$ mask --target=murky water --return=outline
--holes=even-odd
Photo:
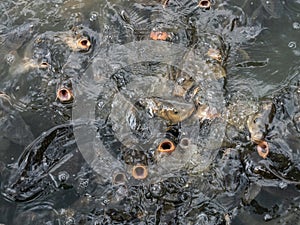
[[[298,0],[283,1],[245,0],[241,1],[147,0],[88,0],[10,1],[0,2],[0,125],[1,129],[0,142],[0,224],[210,224],[242,225],[265,224],[298,224],[300,217],[300,107],[300,4]]]

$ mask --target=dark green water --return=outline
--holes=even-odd
[[[193,224],[214,225],[299,224],[300,214],[300,62],[300,0],[210,1],[211,7],[206,10],[198,7],[198,1],[188,0],[151,1],[147,0],[88,0],[10,1],[0,2],[0,185],[0,224]],[[61,86],[70,88],[74,94],[74,100],[62,104],[57,98],[57,91]],[[160,153],[155,149],[166,139],[171,140],[177,149],[171,153]],[[132,170],[139,165],[146,166],[147,175],[146,179],[135,179]],[[261,140],[268,144],[269,153],[264,159],[256,151]],[[91,45],[88,49],[80,49],[78,42],[83,36]],[[256,128],[261,136],[259,141],[254,140]],[[159,40],[156,32],[160,32],[164,40]],[[117,178],[118,174],[124,175],[120,182]],[[273,105],[269,112],[265,105]],[[258,120],[252,118],[260,112]]]

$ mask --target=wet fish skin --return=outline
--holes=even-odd
[[[150,115],[151,116],[157,116],[165,120],[170,122],[171,124],[175,124],[180,122],[188,118],[194,113],[195,109],[194,105],[193,104],[181,103],[176,104],[178,105],[173,105],[172,102],[168,102],[160,99],[158,98],[145,98],[141,100],[140,99],[140,104],[145,107]]]
[[[61,64],[65,63],[64,60],[68,58],[71,52],[66,44],[63,39],[67,35],[68,31],[57,32],[49,31],[44,32],[44,33],[37,35],[34,39],[30,41],[26,47],[24,52],[24,56],[15,62],[11,65],[9,70],[10,74],[14,75],[18,75],[26,73],[31,70],[39,68],[40,69],[48,69],[56,67],[55,63],[57,60]],[[58,57],[57,53],[60,53],[60,56]]]
[[[76,146],[75,138],[73,132],[73,126],[70,124],[62,124],[64,125],[59,125],[43,133],[29,145],[25,149],[15,166],[16,167],[12,172],[7,184],[4,187],[4,196],[9,199],[15,201],[28,201],[42,194],[51,187],[52,180],[50,176],[50,173],[55,171],[71,158],[73,157]],[[52,188],[55,189],[55,184],[52,184]]]
[[[0,93],[0,120],[1,136],[11,141],[12,142],[21,146],[25,146],[29,144],[34,138],[34,137],[29,127],[25,122],[19,113],[19,112],[14,109],[12,105],[11,100],[9,96],[1,92]]]
[[[115,132],[116,137],[125,145],[131,149],[133,143],[139,139],[143,139],[147,137],[150,133],[149,128],[142,114],[132,102],[128,100],[125,96],[121,94],[117,94],[114,98],[111,109],[109,118],[113,121],[113,128]],[[134,143],[138,145],[138,142]]]
[[[261,3],[266,11],[272,16],[270,17],[279,18],[282,14],[283,10],[283,6],[280,0],[261,0]]]
[[[248,10],[246,9],[250,8],[252,9],[250,13],[251,15],[252,20],[256,21],[257,20],[261,20],[265,17],[269,18],[273,18],[277,19],[281,17],[283,14],[284,9],[283,4],[281,0],[267,0],[251,1],[247,0],[243,3],[242,8],[245,9],[247,12]]]
[[[200,88],[199,85],[197,85],[196,81],[191,77],[179,77],[174,87],[173,94],[175,96],[183,97],[186,101],[191,101],[189,100],[194,99],[195,95],[199,92]]]
[[[251,140],[255,143],[258,144],[262,141],[264,140],[266,132],[267,132],[268,126],[272,121],[274,116],[274,111],[275,109],[273,103],[268,102],[264,104],[259,112],[255,114],[250,116],[247,121],[247,125],[251,136]]]
[[[98,33],[92,30],[87,27],[81,26],[76,26],[70,30],[64,31],[59,32],[47,31],[39,35],[33,40],[29,43],[25,50],[24,57],[17,60],[11,65],[10,69],[10,73],[14,75],[19,74],[23,74],[31,70],[36,68],[45,69],[54,67],[58,60],[56,55],[53,54],[59,52],[63,55],[59,62],[63,68],[61,69],[67,74],[71,74],[80,73],[81,69],[87,67],[87,62],[90,57],[90,53],[95,49],[95,47],[99,40]],[[80,47],[78,43],[81,40],[86,40],[88,44],[88,48],[84,49]]]
[[[88,27],[82,26],[77,26],[70,31],[65,34],[59,36],[71,50],[73,52],[69,56],[66,62],[62,68],[62,73],[66,79],[69,78],[77,78],[81,76],[85,71],[90,63],[92,58],[97,54],[97,51],[101,43],[101,39],[99,33],[96,32]],[[84,50],[79,48],[76,43],[81,38],[87,39],[90,43],[89,48]]]
[[[15,28],[11,30],[4,34],[0,35],[0,50],[1,54],[0,63],[4,61],[6,56],[9,52],[17,50],[21,47],[33,37],[34,33],[34,29],[39,21],[31,21],[33,22],[26,23]]]
[[[94,39],[96,35],[94,34],[97,33],[93,31],[87,27],[83,26],[74,26],[70,31],[61,33],[60,36],[60,37],[67,46],[73,51],[80,51],[85,52],[89,51],[91,47],[94,47],[92,45],[95,40]],[[85,46],[80,45],[79,41],[81,40],[85,40],[87,45]]]

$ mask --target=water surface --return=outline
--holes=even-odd
[[[88,0],[10,1],[0,2],[0,81],[0,182],[1,186],[0,209],[0,223],[7,224],[227,224],[237,225],[270,224],[297,224],[300,218],[299,206],[300,160],[299,138],[300,126],[300,66],[299,62],[300,2],[296,0],[286,1],[245,0],[241,1],[211,1],[210,9],[199,8],[198,1],[113,0],[101,1]],[[263,140],[269,144],[270,152],[266,158],[260,157],[246,120],[261,109],[266,102],[273,105],[270,115],[263,117]],[[73,89],[74,101],[62,103],[57,99],[57,89],[62,86]],[[160,154],[156,147],[166,139],[173,141],[177,149],[170,154]],[[138,165],[146,166],[148,173],[147,179],[135,179],[131,171]],[[80,49],[77,42],[81,37],[87,37],[92,46],[88,50]]]

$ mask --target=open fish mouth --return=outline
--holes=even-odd
[[[199,137],[199,114],[195,113],[195,108],[200,104],[205,104],[222,114],[225,107],[220,78],[204,61],[197,59],[198,55],[193,50],[170,42],[146,40],[122,45],[111,46],[108,52],[99,53],[87,70],[87,75],[83,77],[82,84],[73,88],[76,96],[76,102],[72,112],[73,120],[85,120],[88,125],[75,128],[74,132],[79,149],[86,160],[98,174],[111,173],[109,168],[105,168],[105,163],[101,161],[106,159],[126,171],[131,171],[131,163],[142,163],[148,166],[144,182],[159,180],[160,175],[166,177],[168,173],[174,173],[184,167],[191,167],[191,173],[197,173],[207,168],[212,161],[223,140],[224,130],[226,125],[225,120],[216,120],[211,125],[211,131],[203,138]],[[118,72],[125,68],[136,68],[144,63],[150,63],[175,67],[180,70],[182,74],[187,74],[194,79],[201,88],[196,90],[193,86],[194,94],[188,99],[192,103],[187,103],[184,97],[173,96],[176,80],[169,79],[154,75],[128,78],[130,81],[124,83]],[[167,160],[159,158],[158,162],[154,159],[144,161],[144,155],[154,155],[159,144],[165,137],[173,139],[176,144],[186,136],[192,136],[188,154],[184,158],[179,145]],[[150,105],[145,111],[136,104],[141,99],[155,96],[163,99],[174,98],[174,102],[168,101],[155,100],[158,108]],[[126,155],[136,151],[140,152],[141,156],[136,156],[136,159],[121,161],[116,154]],[[93,121],[98,121],[99,128],[93,127]],[[105,140],[112,134],[113,141]],[[111,126],[110,131],[100,127]],[[199,165],[186,165],[191,162]],[[176,126],[180,126],[180,131],[176,130]],[[168,170],[164,169],[167,163]],[[144,118],[142,123],[140,116]],[[202,68],[200,72],[198,68]],[[156,124],[153,128],[152,124]]]
[[[232,224],[238,224],[245,216],[251,220],[242,222],[259,224],[263,220],[276,223],[288,221],[286,216],[298,211],[299,173],[299,151],[300,113],[299,68],[297,58],[287,57],[281,49],[291,49],[293,56],[299,56],[297,40],[299,24],[290,8],[300,1],[196,0],[144,0],[130,1],[124,0],[50,1],[46,2],[25,0],[18,4],[7,2],[0,3],[1,21],[7,17],[7,24],[0,25],[0,29],[10,24],[20,24],[29,17],[42,17],[32,24],[27,22],[17,28],[0,35],[0,49],[6,63],[0,70],[0,78],[4,77],[0,91],[0,158],[0,223],[7,224],[118,224]],[[277,77],[280,72],[286,76],[298,76],[297,84],[292,82],[278,91],[274,86],[260,80],[259,75]],[[275,106],[274,112],[263,108],[264,101]],[[288,68],[291,62],[297,65],[293,68]],[[273,60],[277,66],[271,69]],[[293,27],[295,36],[290,35]],[[290,27],[280,26],[289,23]]]

